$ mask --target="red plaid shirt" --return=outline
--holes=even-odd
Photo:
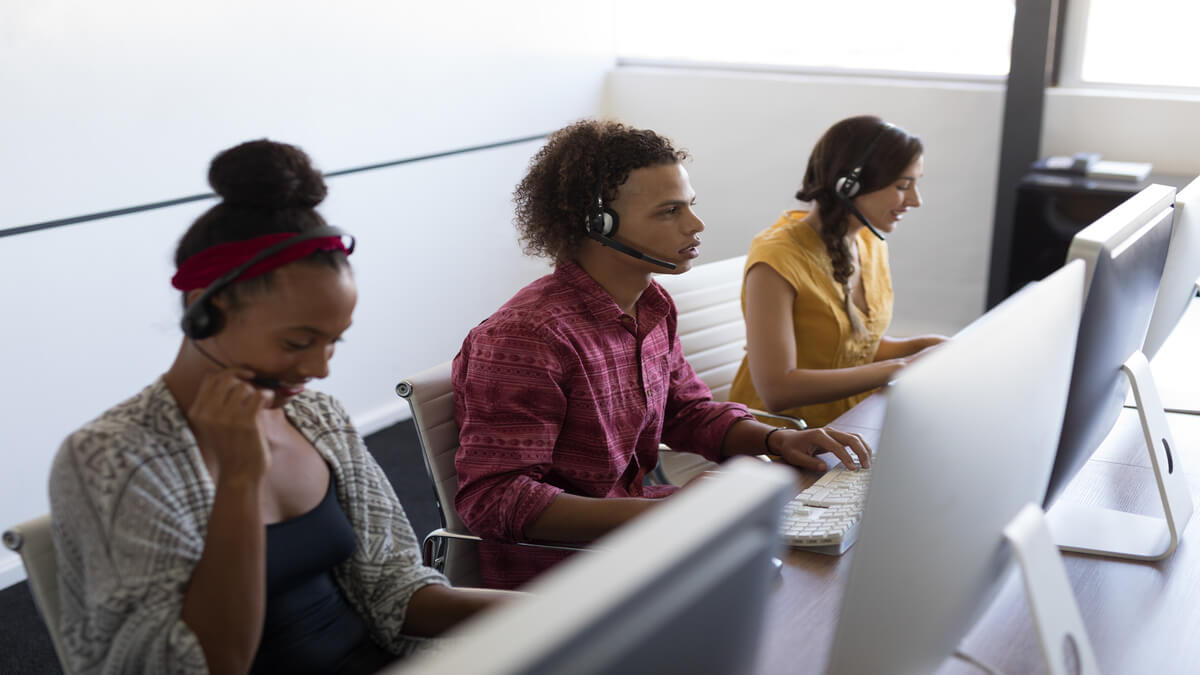
[[[454,504],[467,527],[486,540],[479,551],[485,585],[511,588],[523,583],[564,557],[565,553],[504,544],[524,539],[524,532],[560,492],[593,497],[665,497],[676,489],[668,486],[643,487],[643,477],[657,465],[659,441],[718,461],[726,431],[739,419],[753,419],[740,404],[714,402],[708,389],[684,359],[677,333],[677,314],[669,295],[653,282],[637,302],[637,318],[624,314],[609,294],[574,262],[563,262],[552,273],[528,285],[468,335],[452,367],[461,448],[455,456],[459,488]]]

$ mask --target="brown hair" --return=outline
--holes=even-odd
[[[531,161],[529,171],[514,191],[516,210],[515,222],[525,252],[558,261],[575,258],[585,237],[584,225],[588,213],[594,208],[598,191],[603,201],[609,202],[634,169],[676,163],[688,158],[686,151],[675,149],[668,139],[652,131],[632,128],[614,121],[582,120],[553,133]]]
[[[816,143],[810,155],[800,190],[795,195],[798,200],[816,203],[821,223],[821,237],[831,257],[835,280],[845,286],[853,272],[853,264],[845,239],[852,215],[845,202],[837,195],[835,185],[838,179],[852,170],[874,138],[878,135],[878,140],[863,166],[859,181],[859,195],[878,190],[896,179],[924,151],[921,139],[896,126],[883,128],[884,122],[879,117],[864,115],[841,120],[828,129]]]

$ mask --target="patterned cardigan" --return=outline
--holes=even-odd
[[[182,412],[160,378],[137,395],[111,409],[67,438],[56,456],[50,475],[50,497],[61,606],[60,632],[75,673],[208,673],[200,642],[180,618],[186,587],[202,552],[215,488]],[[353,556],[333,570],[336,582],[368,626],[374,639],[394,654],[406,654],[424,641],[400,634],[408,602],[414,591],[430,583],[448,584],[443,576],[423,565],[414,533],[386,476],[367,451],[344,409],[329,395],[307,391],[284,405],[285,414],[328,463],[336,480],[337,498],[359,540]]]

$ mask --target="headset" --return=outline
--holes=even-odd
[[[181,328],[186,337],[194,342],[216,335],[224,326],[224,315],[212,301],[216,294],[233,283],[243,274],[256,264],[297,244],[317,238],[334,237],[350,238],[350,243],[346,250],[348,255],[354,250],[355,238],[337,227],[323,226],[290,237],[263,250],[244,263],[210,283],[200,296],[186,308],[181,319]],[[277,389],[283,385],[278,379],[258,375],[249,381],[253,386],[268,389]],[[199,352],[222,368],[227,368],[226,364],[215,358],[197,344],[195,346]]]
[[[891,123],[883,122],[858,159],[849,171],[839,175],[834,185],[835,194],[849,209],[881,242],[886,240],[883,234],[875,228],[855,206],[851,200],[861,191],[861,174],[872,153],[885,132],[895,127]]]
[[[181,319],[181,328],[185,336],[193,340],[199,340],[211,337],[221,330],[224,324],[224,317],[221,311],[212,301],[215,295],[233,283],[254,265],[291,247],[302,242],[324,237],[349,237],[350,243],[347,252],[352,252],[354,247],[354,237],[336,227],[324,226],[303,232],[279,242],[263,250],[244,263],[210,283],[200,296],[186,308]]]
[[[604,204],[602,186],[598,186],[594,205],[589,210],[585,218],[585,231],[588,237],[603,245],[630,256],[670,270],[675,270],[678,265],[659,259],[655,258],[612,239],[619,227],[619,218],[617,213]]]

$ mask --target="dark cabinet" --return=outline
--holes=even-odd
[[[1031,281],[1040,280],[1060,267],[1065,262],[1070,243],[1075,234],[1148,185],[1156,183],[1182,187],[1189,178],[1181,176],[1153,175],[1140,183],[1108,180],[1092,180],[1085,177],[1030,173],[1020,181],[1016,191],[1011,246],[1003,297],[1010,295]]]

